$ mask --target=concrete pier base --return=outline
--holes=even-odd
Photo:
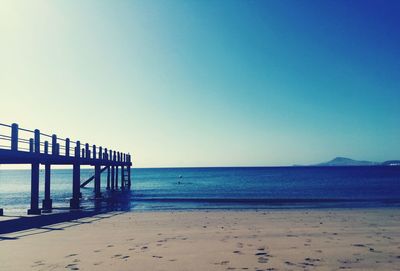
[[[52,207],[52,199],[44,199],[42,202],[42,209],[48,212],[51,211]]]
[[[28,209],[27,212],[28,215],[39,215],[41,214],[41,210],[39,209]]]
[[[71,200],[70,198],[70,209],[79,209],[80,207],[80,201],[81,200],[77,199],[72,198]]]

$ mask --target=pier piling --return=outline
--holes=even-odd
[[[80,164],[78,163],[74,163],[73,166],[73,186],[72,193],[73,191],[72,197],[70,201],[70,208],[73,209],[79,209],[80,205]],[[75,158],[79,159],[80,151],[80,143],[78,140],[76,143],[75,154]]]

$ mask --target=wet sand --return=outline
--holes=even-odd
[[[33,229],[0,235],[0,270],[168,270],[341,270],[345,269],[358,270],[400,270],[400,209],[386,209],[325,210],[243,211],[152,212],[108,213]]]

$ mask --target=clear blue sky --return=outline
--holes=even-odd
[[[0,122],[16,122],[27,128],[39,128],[43,131],[131,152],[137,167],[164,166],[228,166],[305,164],[328,160],[338,155],[370,160],[400,159],[400,1],[184,1],[2,1],[0,12]]]

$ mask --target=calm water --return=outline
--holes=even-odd
[[[217,209],[277,208],[374,207],[400,206],[400,167],[276,167],[263,168],[174,168],[152,169],[132,169],[132,176],[133,183],[129,207],[133,210]],[[9,214],[25,213],[30,201],[30,170],[1,170],[0,175],[0,206]],[[64,208],[68,206],[71,195],[72,170],[60,170],[52,170],[52,196],[55,208]],[[82,189],[84,201],[83,205],[89,207],[93,205],[92,197],[93,187]],[[82,169],[82,181],[92,175],[94,170]],[[41,172],[41,198],[43,198],[43,172]],[[105,187],[106,176],[102,174],[102,188]]]

